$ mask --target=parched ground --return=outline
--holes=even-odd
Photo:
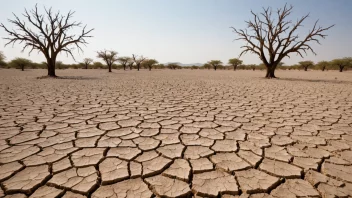
[[[0,69],[0,197],[91,197],[98,198],[129,197],[239,197],[243,198],[294,197],[352,197],[352,72],[290,71],[278,71],[277,75],[282,79],[263,79],[264,71],[235,71],[192,70],[116,71],[109,73],[105,70],[58,70],[57,74],[66,79],[35,79],[46,74],[46,70],[29,70],[25,71]]]

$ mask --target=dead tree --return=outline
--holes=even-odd
[[[311,61],[302,61],[298,63],[304,68],[304,71],[307,71],[308,69],[308,67],[310,67],[314,65],[315,64]]]
[[[82,26],[82,23],[78,22],[70,22],[74,12],[69,11],[66,15],[61,15],[60,12],[53,12],[52,9],[45,9],[45,14],[40,14],[36,4],[35,8],[29,11],[25,10],[23,15],[28,23],[27,23],[14,14],[14,20],[9,19],[8,21],[14,25],[17,29],[10,29],[6,27],[1,23],[0,25],[10,36],[4,39],[9,41],[4,45],[6,46],[10,44],[21,43],[25,44],[22,50],[23,51],[28,48],[30,50],[29,54],[34,50],[41,52],[46,58],[48,72],[48,76],[55,77],[55,65],[57,56],[60,52],[64,52],[74,58],[72,53],[75,48],[79,52],[83,51],[81,45],[87,45],[86,38],[93,37],[89,35],[94,29],[87,30],[85,25],[79,34],[69,34],[69,30]]]
[[[134,61],[137,67],[138,72],[140,69],[141,64],[146,58],[142,56],[141,55],[138,59],[138,56],[133,54],[132,55],[133,61]]]
[[[218,66],[219,66],[223,63],[219,60],[212,60],[207,63],[212,66],[216,72]]]
[[[111,70],[112,66],[117,60],[117,54],[119,54],[115,51],[109,51],[105,50],[104,51],[100,51],[96,52],[98,53],[97,57],[100,58],[102,58],[106,63],[108,67],[109,71],[109,72],[113,72]]]
[[[88,69],[88,67],[93,61],[93,59],[89,58],[85,58],[83,61],[84,66],[85,64],[85,69]]]
[[[131,58],[129,57],[120,57],[116,60],[122,65],[124,70],[126,70],[127,63],[128,64],[131,60]]]
[[[266,78],[276,78],[274,72],[280,61],[286,57],[290,57],[290,53],[296,53],[302,57],[304,52],[306,55],[308,50],[309,51],[316,55],[315,51],[312,48],[308,43],[315,42],[320,43],[318,38],[325,38],[324,32],[334,26],[334,25],[324,28],[317,25],[318,21],[316,21],[313,27],[306,36],[301,39],[299,37],[297,31],[309,14],[306,15],[301,18],[295,23],[286,18],[291,14],[293,7],[285,5],[283,9],[277,9],[273,16],[272,8],[263,8],[263,13],[257,14],[252,11],[251,12],[254,18],[254,20],[245,21],[248,27],[247,29],[238,29],[231,27],[238,36],[237,40],[242,40],[247,43],[241,47],[243,50],[240,55],[240,56],[248,52],[257,54],[267,68]]]

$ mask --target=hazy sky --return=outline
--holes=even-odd
[[[75,51],[77,62],[86,57],[90,57],[97,61],[96,51],[104,49],[117,51],[122,56],[129,56],[133,53],[156,59],[160,62],[203,63],[213,59],[218,59],[226,63],[229,58],[238,57],[242,42],[233,40],[237,37],[229,27],[245,28],[245,20],[251,19],[250,10],[257,12],[262,11],[262,7],[270,6],[276,9],[284,6],[285,1],[278,0],[140,0],[42,0],[10,0],[0,6],[0,21],[12,29],[12,25],[7,22],[6,18],[13,18],[12,12],[20,16],[26,8],[31,9],[37,2],[40,9],[44,6],[66,13],[70,10],[76,11],[73,19],[84,23],[89,28],[96,29],[91,33],[94,37],[88,40],[89,44],[84,49],[84,54],[79,54]],[[352,29],[352,0],[288,0],[287,3],[293,5],[294,9],[290,19],[294,21],[305,14],[310,13],[310,17],[305,22],[299,35],[305,35],[312,26],[316,19],[320,19],[321,26],[337,25],[327,32],[328,36],[325,40],[321,40],[321,45],[314,45],[317,57],[310,53],[305,59],[314,61],[327,60],[348,56],[352,56],[352,39],[351,35]],[[28,57],[28,51],[21,52],[23,46],[19,45],[4,47],[5,40],[0,39],[0,51],[4,52],[8,60],[18,57],[29,58],[36,62],[44,61],[43,55],[34,52]],[[260,63],[259,57],[249,54],[241,57],[245,64],[256,64]],[[289,64],[294,64],[303,59],[295,55],[290,59],[286,58],[282,61]],[[58,59],[66,63],[74,63],[73,59],[63,54]],[[0,37],[7,37],[5,30],[0,28]]]

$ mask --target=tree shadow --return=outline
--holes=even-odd
[[[321,82],[326,83],[343,84],[352,84],[352,81],[339,80],[335,79],[334,80],[314,79],[305,79],[289,78],[277,78],[278,80],[282,80],[296,82]]]

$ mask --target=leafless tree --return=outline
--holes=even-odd
[[[85,64],[85,69],[88,69],[88,67],[93,61],[93,59],[89,58],[85,58],[83,61],[84,66]]]
[[[279,63],[284,57],[288,57],[292,53],[296,53],[302,57],[303,57],[303,53],[307,54],[307,51],[311,51],[313,54],[317,54],[308,43],[315,42],[320,43],[318,38],[324,38],[328,35],[322,34],[327,30],[334,26],[334,25],[324,28],[320,26],[317,26],[318,21],[316,21],[313,27],[304,38],[300,39],[297,33],[298,28],[302,25],[303,22],[310,14],[305,15],[294,23],[287,18],[291,13],[293,7],[285,5],[283,8],[273,12],[271,8],[263,8],[263,13],[257,14],[252,11],[251,12],[254,18],[254,20],[245,21],[248,27],[247,29],[238,29],[231,27],[238,36],[237,40],[242,40],[246,42],[246,44],[242,46],[243,50],[240,55],[240,56],[248,52],[258,55],[265,65],[267,69],[266,78],[275,78],[274,72]]]
[[[120,57],[116,60],[122,65],[124,70],[126,70],[127,63],[128,64],[131,60],[131,58],[126,56],[124,57]]]
[[[132,55],[133,61],[134,61],[137,67],[138,72],[139,71],[141,64],[146,58],[142,56],[141,55],[138,59],[138,56],[133,54]]]
[[[60,52],[64,52],[74,58],[72,51],[77,48],[78,52],[83,51],[81,45],[87,44],[86,38],[93,37],[89,34],[94,30],[92,29],[86,30],[86,26],[84,26],[81,32],[77,35],[73,34],[69,34],[69,30],[75,28],[83,26],[81,22],[70,22],[74,12],[70,11],[65,15],[61,15],[59,11],[53,13],[52,9],[45,9],[45,14],[40,14],[36,4],[35,8],[29,11],[25,10],[23,15],[28,23],[27,23],[14,14],[14,19],[7,20],[14,25],[17,29],[10,29],[1,23],[0,25],[10,36],[4,39],[8,41],[5,45],[20,43],[24,43],[23,51],[28,48],[30,50],[29,54],[34,50],[43,53],[46,59],[48,71],[48,76],[55,77],[55,65],[57,56]]]
[[[100,51],[96,52],[98,53],[97,57],[102,59],[106,62],[107,66],[108,66],[109,72],[113,72],[111,70],[112,66],[117,60],[117,54],[119,54],[115,51],[111,51],[103,50],[104,51]]]

